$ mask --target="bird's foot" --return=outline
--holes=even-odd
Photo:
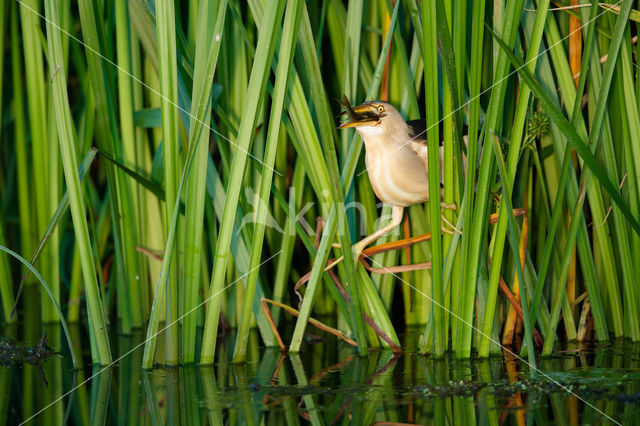
[[[352,251],[355,263],[357,264],[363,252],[366,247],[366,244],[355,243],[357,244],[352,245]],[[340,257],[334,260],[326,266],[324,270],[327,271],[331,269],[344,260],[344,256],[340,256]],[[331,247],[338,248],[342,248],[341,244],[337,243],[333,243]]]
[[[441,202],[441,207],[442,209],[457,210],[457,206],[456,203],[452,203],[450,204],[443,202]]]
[[[443,224],[441,228],[441,232],[449,234],[452,235],[455,233],[462,235],[462,232],[446,218],[444,214],[441,214],[441,220]],[[450,229],[446,228],[447,225]]]
[[[452,227],[452,229],[447,228],[447,226],[443,225],[441,227],[441,232],[446,234],[453,235],[456,233],[462,235],[462,231],[454,227]]]
[[[365,246],[363,246],[360,248],[358,248],[358,252],[356,254],[356,246],[358,246],[357,242],[356,244],[352,245],[352,250],[354,254],[354,256],[357,254],[359,254],[364,250]],[[342,245],[339,243],[333,243],[332,242],[331,247],[337,249],[342,249]]]
[[[357,243],[352,246],[352,251],[355,263],[357,264],[361,256],[363,251],[366,247],[366,244]]]

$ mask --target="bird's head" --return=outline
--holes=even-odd
[[[352,127],[356,128],[361,133],[372,133],[381,134],[393,131],[399,125],[403,125],[405,122],[401,115],[391,104],[377,100],[369,101],[352,108],[347,98],[343,97],[341,104],[345,107],[345,111],[340,115],[347,115],[347,121],[344,122],[337,128],[342,129]]]

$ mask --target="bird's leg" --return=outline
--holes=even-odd
[[[392,206],[392,217],[389,223],[384,226],[372,234],[364,238],[352,246],[355,261],[357,262],[363,250],[371,243],[399,226],[402,221],[404,208],[400,206]],[[325,266],[325,271],[329,270],[342,261],[344,257],[342,256]],[[343,248],[339,243],[334,243],[331,247],[338,248]]]
[[[451,234],[455,233],[462,234],[462,232],[453,225],[445,216],[443,211],[444,209],[457,210],[457,206],[455,203],[449,204],[441,202],[441,220],[443,224],[441,227],[441,231],[444,233]],[[445,227],[445,225],[450,226],[451,230]]]
[[[354,258],[357,263],[363,250],[370,244],[374,241],[383,236],[397,227],[401,224],[403,216],[404,207],[400,206],[393,206],[392,211],[392,217],[389,223],[370,235],[361,240],[357,243],[353,245],[352,249],[354,254]]]

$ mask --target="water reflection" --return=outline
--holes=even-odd
[[[142,348],[132,352],[111,368],[73,371],[68,356],[56,356],[39,367],[28,364],[0,369],[0,424],[16,424],[29,419],[28,424],[133,425],[314,424],[420,424],[451,425],[610,424],[608,416],[624,424],[640,424],[640,347],[619,343],[588,349],[570,347],[554,358],[541,360],[539,365],[542,370],[589,402],[591,406],[543,377],[530,381],[527,367],[508,353],[488,360],[457,361],[451,358],[434,360],[411,353],[373,352],[367,357],[358,357],[350,347],[334,340],[324,340],[298,355],[282,355],[278,350],[253,347],[247,364],[221,363],[207,367],[194,366],[175,369],[158,368],[152,371],[141,371]],[[112,343],[121,355],[127,353],[144,338],[141,333],[133,336],[118,336]],[[64,349],[60,330],[53,326],[45,326],[51,347]],[[220,344],[220,354],[229,354],[233,346],[233,338]],[[410,346],[418,334],[407,334],[405,348]],[[71,329],[75,342],[82,342],[79,331]],[[81,355],[88,350],[79,345],[75,349]],[[16,333],[15,329],[5,329],[4,334]]]

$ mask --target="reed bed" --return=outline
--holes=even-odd
[[[11,322],[33,313],[33,301],[20,296],[23,286],[40,288],[42,321],[83,322],[88,329],[93,363],[105,365],[113,361],[106,332],[110,327],[125,335],[142,328],[147,334],[141,365],[212,364],[216,357],[216,338],[226,326],[237,328],[233,359],[244,363],[251,329],[257,327],[262,345],[300,352],[310,324],[342,336],[362,356],[372,349],[403,350],[398,336],[408,325],[423,327],[420,352],[438,357],[450,351],[460,358],[487,357],[506,347],[535,365],[535,354],[549,355],[563,342],[624,338],[640,341],[640,186],[640,81],[636,76],[638,12],[628,0],[612,4],[511,0],[505,2],[413,0],[340,0],[96,1],[0,0],[0,249],[0,295],[3,321]],[[409,120],[426,116],[431,202],[410,207],[403,230],[381,239],[381,243],[430,232],[431,239],[401,250],[365,252],[369,267],[380,268],[429,262],[430,269],[381,274],[371,273],[345,249],[376,229],[391,212],[376,199],[365,172],[363,143],[353,130],[336,130],[343,94],[354,104],[375,98],[389,101]],[[441,140],[445,151],[443,192],[437,154]],[[345,255],[333,274],[323,272],[328,259]],[[291,335],[284,334],[284,321],[295,321]],[[440,201],[458,206],[442,213]]]

